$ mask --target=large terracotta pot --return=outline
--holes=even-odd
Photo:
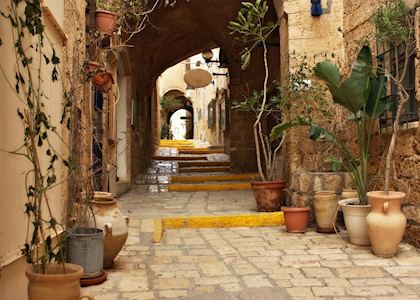
[[[366,218],[370,210],[371,206],[369,205],[357,205],[361,201],[356,198],[351,198],[349,199],[345,199],[338,201],[338,205],[339,204],[343,212],[345,225],[350,238],[350,242],[354,244],[359,245],[365,246],[370,245],[369,237],[367,229],[367,225]],[[357,204],[350,204],[355,203]]]
[[[108,34],[106,35],[112,36],[116,28],[116,16],[114,13],[104,10],[96,10],[95,13],[95,21],[97,30],[103,34]]]
[[[117,205],[116,199],[111,197],[103,197],[99,199],[95,195],[91,205],[96,221],[97,228],[104,230],[104,268],[110,268],[113,264],[114,259],[122,248],[123,247],[128,236],[128,217],[123,216]],[[94,225],[93,219],[91,222],[90,226]]]
[[[316,219],[317,227],[317,231],[323,233],[331,233],[335,232],[333,224],[334,222],[334,217],[338,208],[337,197],[334,191],[323,190],[325,191],[319,191],[315,193],[314,198],[314,210]]]
[[[65,266],[65,274],[62,265],[54,263],[47,265],[47,274],[38,273],[33,271],[33,267],[31,266],[26,270],[25,274],[29,280],[28,289],[28,300],[71,300],[88,299],[93,300],[93,297],[80,295],[80,279],[83,274],[83,268],[78,265],[66,263]]]
[[[281,200],[283,189],[285,188],[286,182],[282,180],[277,181],[255,182],[251,182],[251,187],[253,191],[256,200],[257,206],[258,211],[263,212],[268,212],[279,211],[281,206]]]
[[[309,210],[311,210],[307,207],[300,208],[296,207],[282,207],[282,210],[284,214],[286,228],[287,232],[294,233],[302,233],[306,232],[308,222],[309,214]]]
[[[367,195],[370,200],[372,208],[367,217],[367,223],[369,236],[372,246],[372,250],[375,255],[382,257],[392,257],[397,253],[399,245],[404,233],[407,223],[405,215],[401,211],[401,202],[405,199],[405,194],[401,192],[390,191],[388,195],[381,191],[372,191],[367,193]]]

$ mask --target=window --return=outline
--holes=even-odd
[[[410,96],[405,109],[401,117],[400,124],[402,125],[417,121],[419,120],[419,105],[416,100],[415,81],[415,56],[414,54],[409,57],[409,62],[403,84]],[[378,43],[378,47],[377,47],[379,55],[377,57],[378,66],[384,69],[395,77],[397,78],[403,72],[405,56],[405,46],[401,45],[397,47],[390,48],[383,44]],[[390,110],[380,117],[380,128],[385,129],[392,126],[395,119],[398,101],[398,97],[396,84],[391,81],[386,98],[387,101],[391,103]]]

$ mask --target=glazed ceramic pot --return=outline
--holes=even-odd
[[[315,193],[314,198],[314,210],[316,219],[317,227],[317,231],[323,233],[335,233],[333,222],[334,224],[334,217],[336,213],[338,206],[337,200],[337,196],[334,191],[323,190],[325,191],[319,191]]]
[[[310,211],[309,207],[305,207],[301,208],[297,207],[282,207],[282,210],[284,214],[285,223],[287,232],[294,233],[302,233],[306,232],[309,216],[309,211]]]
[[[113,265],[113,261],[124,245],[128,236],[128,217],[123,216],[117,205],[116,199],[111,197],[103,197],[99,199],[95,195],[91,205],[96,221],[96,226],[104,231],[104,268],[109,268]],[[94,226],[94,221],[92,220],[90,225]]]
[[[81,266],[67,263],[64,265],[65,273],[63,269],[63,265],[51,263],[47,265],[47,274],[45,274],[34,272],[32,265],[25,272],[26,276],[29,280],[28,289],[28,300],[71,300],[88,299],[93,300],[93,297],[80,295],[80,279],[83,274],[83,269]]]
[[[96,27],[99,32],[103,34],[107,34],[108,36],[112,36],[116,28],[116,16],[114,13],[104,10],[96,10],[95,13],[95,19]]]
[[[349,199],[345,199],[338,201],[338,203],[343,212],[345,225],[350,238],[350,242],[354,244],[359,245],[365,246],[370,245],[369,237],[367,227],[367,223],[366,218],[371,208],[371,205],[359,205],[360,201],[358,198],[351,198]]]
[[[388,195],[381,191],[372,191],[367,193],[371,203],[372,208],[367,217],[367,223],[369,236],[374,254],[381,257],[392,257],[397,253],[399,245],[404,234],[407,222],[404,213],[401,212],[401,202],[405,199],[405,194],[401,192],[390,191]]]
[[[281,206],[281,200],[284,187],[285,189],[286,182],[281,180],[277,181],[255,182],[251,182],[251,187],[253,191],[256,200],[257,206],[258,211],[263,212],[268,212],[279,211]]]

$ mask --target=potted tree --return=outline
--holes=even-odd
[[[367,195],[372,205],[372,209],[367,218],[368,231],[372,246],[372,250],[375,255],[383,257],[392,257],[397,253],[399,244],[403,236],[406,226],[406,217],[401,211],[401,203],[405,197],[405,193],[389,190],[390,184],[390,175],[391,163],[400,127],[400,119],[409,98],[409,95],[404,85],[405,80],[410,57],[414,56],[416,49],[415,24],[414,22],[416,7],[408,8],[403,0],[389,2],[376,10],[373,17],[373,21],[376,29],[376,36],[379,41],[385,44],[392,49],[399,49],[404,51],[404,55],[403,60],[395,59],[397,74],[387,74],[396,89],[398,97],[398,105],[392,129],[392,134],[386,157],[384,191],[369,191]],[[393,51],[397,53],[400,51]]]
[[[95,12],[95,22],[97,30],[102,34],[105,34],[109,36],[112,36],[116,29],[117,23],[117,17],[116,13],[120,7],[120,0],[97,0],[96,3],[97,9]]]
[[[252,52],[256,49],[258,45],[262,45],[263,51],[263,59],[265,74],[263,87],[263,91],[255,91],[249,96],[245,97],[244,101],[239,104],[238,107],[251,112],[255,115],[255,121],[253,127],[254,142],[256,151],[257,164],[260,181],[250,182],[253,189],[259,211],[276,211],[280,209],[280,202],[283,190],[285,186],[285,181],[281,180],[274,180],[275,172],[275,166],[277,155],[282,145],[281,141],[276,147],[272,148],[267,135],[263,132],[263,121],[267,115],[268,107],[268,102],[267,95],[269,72],[266,41],[272,32],[277,28],[278,24],[273,22],[266,22],[265,19],[268,8],[266,1],[256,0],[255,3],[247,2],[242,2],[242,7],[236,19],[230,22],[228,27],[232,34],[238,34],[237,40],[245,44],[251,44],[251,47],[246,47],[242,50],[241,55],[242,69],[245,70],[250,64]]]
[[[78,265],[65,263],[64,246],[65,239],[64,226],[59,223],[57,214],[53,209],[51,198],[54,187],[60,184],[61,179],[57,169],[69,164],[68,160],[61,155],[60,150],[62,145],[57,125],[52,120],[48,113],[47,97],[43,89],[43,82],[56,82],[59,78],[58,67],[60,60],[51,44],[47,46],[42,19],[42,10],[40,1],[10,1],[7,12],[1,12],[2,16],[9,20],[13,36],[13,45],[2,45],[12,47],[16,56],[15,69],[15,76],[16,80],[15,91],[20,101],[17,105],[17,114],[22,123],[22,130],[23,141],[21,146],[16,150],[9,152],[26,159],[29,167],[24,177],[27,200],[25,204],[25,215],[28,221],[26,241],[22,249],[22,253],[29,264],[25,274],[29,280],[28,289],[28,299],[60,300],[81,298],[79,280],[83,273],[83,268]],[[47,78],[40,69],[52,71]],[[67,111],[64,105],[63,122],[67,117]],[[44,58],[37,60],[32,57],[39,56]]]
[[[334,143],[342,152],[347,161],[344,165],[350,172],[358,194],[358,199],[346,199],[338,201],[343,210],[345,222],[350,238],[350,242],[360,245],[369,245],[369,240],[367,232],[366,216],[370,210],[370,205],[367,200],[367,194],[369,182],[368,171],[369,150],[371,143],[374,124],[373,120],[384,113],[388,107],[383,97],[385,95],[387,79],[382,71],[373,67],[371,48],[363,45],[353,66],[351,75],[342,82],[338,66],[328,61],[319,62],[314,69],[316,76],[325,82],[332,96],[334,102],[347,110],[357,130],[358,142],[358,155],[352,152],[346,144],[337,136],[326,129],[306,118],[299,118],[289,122],[282,123],[274,127],[271,134],[272,139],[278,138],[284,130],[296,126],[310,126],[310,138],[314,140],[322,139]]]

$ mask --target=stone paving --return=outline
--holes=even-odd
[[[257,299],[400,299],[420,299],[420,252],[408,244],[401,244],[398,256],[390,259],[379,258],[370,253],[369,247],[362,247],[349,244],[344,234],[344,242],[336,235],[327,235],[309,231],[305,234],[288,234],[283,227],[273,228],[243,228],[166,230],[160,244],[152,244],[154,227],[153,218],[164,215],[187,215],[241,213],[256,211],[252,191],[197,192],[193,193],[151,193],[143,186],[139,186],[118,200],[123,212],[130,217],[129,237],[123,250],[117,258],[113,269],[108,270],[109,279],[101,285],[84,288],[82,292],[94,294],[96,300],[133,299],[196,299],[200,300]]]

